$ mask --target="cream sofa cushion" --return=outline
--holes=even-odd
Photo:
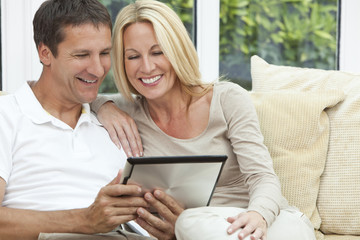
[[[325,166],[329,136],[329,120],[324,108],[333,106],[344,99],[343,91],[333,90],[331,91],[322,91],[310,93],[287,91],[257,92],[252,92],[251,96],[257,112],[262,132],[264,136],[264,143],[268,148],[274,163],[274,168],[282,184],[282,192],[290,204],[300,208],[312,221],[319,229],[320,225],[320,219],[316,204],[319,189],[320,179]]]
[[[344,236],[338,235],[327,235],[322,239],[327,240],[360,240],[360,236],[342,235]]]
[[[251,71],[254,91],[290,90],[299,91],[315,91],[327,89],[334,89],[343,90],[346,96],[345,100],[334,107],[326,110],[330,121],[330,134],[327,160],[324,172],[321,177],[320,186],[317,204],[321,220],[320,230],[326,234],[334,233],[339,234],[360,235],[360,189],[359,185],[360,179],[360,75],[337,71],[270,65],[258,56],[253,56],[251,60]]]

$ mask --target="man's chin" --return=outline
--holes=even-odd
[[[98,94],[92,94],[94,95],[85,96],[83,97],[82,102],[83,104],[88,103],[90,103],[96,99],[97,95]]]

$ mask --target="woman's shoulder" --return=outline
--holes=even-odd
[[[214,83],[214,89],[215,89],[220,92],[232,91],[244,93],[248,91],[239,85],[239,84],[228,81],[223,81],[225,80]]]
[[[216,95],[221,97],[230,98],[228,97],[232,98],[234,96],[240,97],[249,95],[248,94],[248,91],[239,85],[235,83],[227,81],[220,81],[214,84],[214,96]]]

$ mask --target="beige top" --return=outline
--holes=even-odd
[[[227,160],[211,201],[211,206],[228,206],[245,208],[259,212],[265,219],[270,227],[281,209],[287,206],[287,202],[281,195],[280,183],[273,169],[272,159],[266,147],[263,143],[263,137],[261,133],[255,108],[247,91],[236,84],[229,82],[214,83],[213,95],[211,103],[209,120],[207,128],[197,137],[190,139],[178,139],[165,134],[154,122],[150,116],[145,99],[138,96],[134,103],[130,103],[118,95],[111,98],[120,108],[128,113],[135,121],[142,139],[145,156],[184,155],[199,155],[224,154],[228,156]],[[100,97],[92,104],[92,108],[96,110],[108,99]]]

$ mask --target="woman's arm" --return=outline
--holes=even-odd
[[[124,111],[117,107],[115,103],[123,103],[124,101],[119,94],[110,96],[103,96],[99,95],[95,101],[90,105],[92,110],[96,113],[98,119],[106,129],[108,132],[112,141],[121,149],[121,145],[128,157],[133,156],[143,156],[143,149],[141,139],[135,121]],[[117,104],[120,105],[126,106],[123,104]]]
[[[228,219],[232,224],[229,229],[234,228],[244,227],[242,233],[246,234],[253,231],[254,235],[266,234],[266,229],[274,221],[280,210],[283,199],[281,192],[280,183],[274,171],[271,157],[266,147],[263,142],[263,138],[258,120],[256,111],[248,92],[240,87],[234,84],[234,86],[229,88],[223,98],[221,103],[223,108],[224,115],[228,124],[228,136],[239,165],[240,171],[244,176],[245,182],[249,190],[249,195],[250,199],[247,213],[238,215]],[[235,108],[233,103],[237,103]]]

